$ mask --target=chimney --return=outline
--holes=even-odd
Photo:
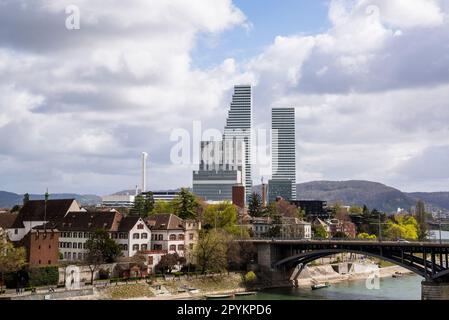
[[[148,156],[149,155],[145,152],[142,152],[142,180],[141,193],[146,192],[146,163]]]
[[[262,193],[262,207],[266,207],[267,206],[266,199],[267,191],[266,184],[265,184],[262,176],[262,191],[261,189]]]

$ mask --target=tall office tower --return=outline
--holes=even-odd
[[[246,196],[248,200],[252,190],[251,152],[252,144],[251,134],[252,126],[252,100],[251,85],[238,85],[234,87],[234,92],[224,131],[223,140],[226,144],[226,141],[232,139],[243,140],[245,144],[245,168],[244,170],[245,178]]]
[[[271,152],[272,156],[272,181],[287,180],[291,181],[291,197],[287,200],[296,200],[296,154],[295,131],[295,108],[272,108],[272,148]]]

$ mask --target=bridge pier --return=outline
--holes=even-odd
[[[441,283],[426,281],[422,281],[421,286],[421,291],[422,295],[421,296],[422,300],[449,300],[449,283]]]

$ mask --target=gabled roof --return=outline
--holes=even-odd
[[[140,219],[140,217],[138,216],[128,216],[121,219],[118,230],[120,232],[129,232],[136,224]]]
[[[151,216],[145,220],[146,223],[151,230],[184,230],[184,227],[183,220],[177,216],[173,214],[158,214]]]
[[[60,199],[56,200],[48,200],[46,208],[46,215],[45,213],[45,200],[31,200],[26,203],[20,210],[17,217],[14,222],[11,226],[11,228],[24,228],[23,221],[44,221],[44,216],[46,216],[47,221],[55,221],[59,220],[64,217],[69,210],[72,205],[75,201],[75,199]]]
[[[55,223],[49,223],[48,226],[57,228],[60,231],[88,231],[92,232],[98,229],[104,229],[108,231],[118,231],[120,222],[123,217],[121,213],[117,212],[91,212],[81,211],[79,212],[71,212],[61,219]]]
[[[11,228],[11,227],[13,224],[18,215],[17,213],[0,213],[0,228],[6,229]]]

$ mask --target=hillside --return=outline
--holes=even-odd
[[[440,209],[444,211],[449,211],[449,192],[436,192],[430,193],[417,192],[413,193],[407,193],[408,196],[416,200],[421,200],[428,204],[428,207],[431,206],[433,210],[438,210]]]
[[[387,212],[394,212],[399,208],[403,208],[408,209],[416,204],[416,200],[397,189],[379,183],[367,181],[352,181],[319,181],[297,184],[297,199],[316,199],[325,200],[331,203],[338,202],[348,205],[356,205],[361,206],[365,205],[372,209],[375,208]]]
[[[68,193],[63,193],[59,194],[50,194],[50,199],[70,199],[74,198],[82,205],[95,205],[101,203],[101,197],[94,195],[83,195]],[[4,191],[0,191],[0,208],[11,208],[15,205],[21,205],[23,200],[23,195],[18,194]],[[30,194],[30,200],[37,200],[44,199],[44,195],[34,194]]]

